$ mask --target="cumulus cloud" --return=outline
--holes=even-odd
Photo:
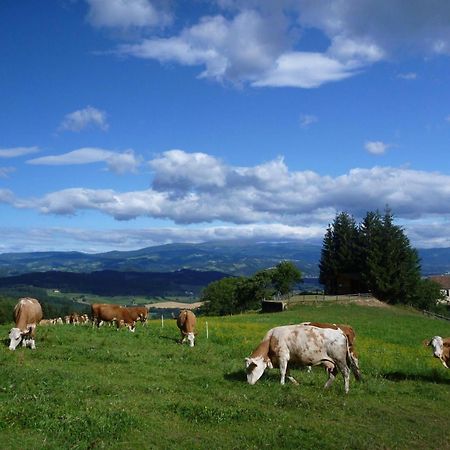
[[[35,146],[31,146],[33,147],[23,147],[5,148],[1,148],[0,151],[0,158],[14,158],[30,154],[35,153],[39,151],[39,148]]]
[[[28,164],[37,165],[48,165],[52,166],[69,165],[78,165],[105,162],[109,171],[121,174],[128,172],[136,172],[142,160],[135,154],[133,150],[128,150],[121,153],[114,152],[106,149],[86,147],[62,154],[41,157],[33,159],[27,161]]]
[[[287,225],[322,223],[332,220],[336,212],[345,210],[361,218],[368,210],[383,209],[388,203],[399,217],[410,219],[430,215],[450,215],[450,179],[448,175],[402,168],[376,167],[369,169],[357,168],[337,177],[324,176],[312,171],[290,171],[282,157],[251,167],[238,167],[227,165],[213,156],[201,153],[188,153],[181,150],[173,150],[164,153],[149,162],[154,172],[153,183],[149,189],[140,191],[120,192],[110,189],[103,190],[75,188],[52,192],[38,199],[9,199],[16,207],[38,209],[41,213],[70,215],[85,210],[98,211],[120,220],[127,220],[140,217],[167,219],[179,224],[195,224],[219,221],[237,224],[270,223],[279,223]]]
[[[86,0],[89,6],[89,11],[87,17],[88,22],[96,27],[120,28],[164,26],[171,22],[171,15],[167,12],[154,6],[154,4],[148,0]]]
[[[71,131],[78,132],[84,129],[92,127],[97,127],[104,131],[106,131],[109,127],[107,120],[106,113],[96,108],[88,106],[86,108],[77,110],[66,115],[59,127],[59,131]]]
[[[372,154],[376,155],[380,155],[386,153],[386,152],[390,146],[389,144],[384,143],[381,141],[366,141],[364,145],[366,151]]]
[[[339,81],[356,75],[378,61],[389,61],[410,56],[423,56],[450,55],[450,25],[446,19],[450,13],[450,4],[445,0],[434,0],[432,6],[427,5],[421,0],[412,0],[406,4],[403,0],[328,0],[317,2],[306,0],[269,0],[262,2],[251,0],[217,0],[208,9],[209,15],[198,16],[197,21],[182,24],[181,32],[170,31],[119,46],[118,53],[141,58],[156,59],[163,63],[172,62],[201,68],[198,76],[221,81],[230,81],[237,84],[246,83],[256,87],[283,87],[314,88],[326,83]],[[310,30],[321,33],[329,43],[328,48],[317,51],[304,51],[303,39]],[[404,79],[413,79],[413,73],[404,74]]]

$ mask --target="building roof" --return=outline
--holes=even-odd
[[[450,289],[450,274],[446,274],[444,275],[440,275],[430,276],[429,279],[436,282],[444,289]]]

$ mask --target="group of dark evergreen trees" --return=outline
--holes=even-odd
[[[369,292],[382,301],[389,303],[400,303],[425,308],[435,304],[440,295],[439,285],[429,280],[421,278],[420,261],[416,250],[411,247],[409,240],[400,226],[394,224],[394,216],[388,207],[383,214],[379,212],[368,212],[361,223],[357,225],[353,217],[344,212],[337,215],[334,221],[327,229],[323,242],[320,264],[320,276],[319,280],[324,286],[326,294]]]
[[[297,267],[290,261],[282,261],[276,267],[260,271],[250,277],[229,277],[210,283],[202,292],[201,300],[206,302],[203,312],[210,315],[229,315],[260,308],[261,302],[264,298],[269,298],[275,294],[279,294],[284,295],[290,292],[295,284],[301,281],[301,273]]]

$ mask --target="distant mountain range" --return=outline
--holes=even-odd
[[[91,254],[76,252],[52,252],[8,253],[0,254],[0,276],[16,275],[33,272],[57,271],[78,272],[89,272],[107,270],[130,272],[169,272],[181,269],[186,269],[221,272],[232,275],[252,275],[257,271],[274,266],[283,260],[289,260],[295,263],[301,270],[304,276],[314,277],[318,275],[318,261],[320,257],[321,246],[294,242],[272,243],[259,243],[236,241],[221,241],[198,244],[172,244],[145,248],[133,251],[114,251],[105,253]]]
[[[317,277],[319,273],[318,264],[320,258],[321,246],[294,241],[280,242],[220,241],[197,244],[172,244],[145,248],[133,251],[114,251],[105,253],[91,254],[76,252],[52,252],[8,253],[0,254],[0,277],[36,272],[59,271],[64,272],[87,273],[97,271],[143,272],[171,272],[183,269],[218,272],[231,275],[252,275],[257,271],[274,266],[283,260],[293,261],[299,268],[304,277]],[[450,248],[418,249],[424,275],[450,272]]]

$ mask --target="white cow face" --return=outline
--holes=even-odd
[[[20,343],[22,339],[22,333],[20,329],[18,328],[12,328],[9,334],[10,343],[9,348],[11,350],[15,350],[16,348]]]
[[[189,334],[188,332],[187,339],[190,347],[194,347],[195,341],[195,337],[194,333],[190,332]]]
[[[245,358],[246,366],[247,380],[249,384],[253,385],[257,382],[264,372],[268,365],[266,361],[261,357],[255,358]]]
[[[443,341],[441,337],[439,336],[434,336],[431,340],[429,344],[433,349],[433,353],[434,357],[439,358],[441,358],[443,354]]]

